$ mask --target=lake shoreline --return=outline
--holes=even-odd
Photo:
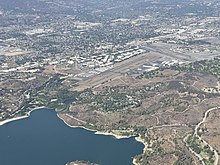
[[[57,114],[58,118],[62,120],[66,125],[72,128],[81,128],[86,130],[89,131],[93,132],[95,134],[99,135],[112,136],[117,139],[125,139],[133,137],[135,137],[135,140],[138,142],[142,143],[144,145],[143,152],[139,154],[142,154],[146,152],[147,148],[147,144],[144,140],[144,139],[141,138],[139,134],[139,136],[132,135],[128,136],[118,135],[111,132],[105,132],[92,129],[87,128],[83,126],[73,126],[69,124],[61,117]],[[132,161],[133,164],[135,165],[139,165],[139,163],[137,163],[137,159],[134,157]]]
[[[56,114],[58,118],[64,122],[68,127],[73,128],[81,128],[88,131],[92,132],[97,135],[113,136],[114,138],[119,139],[125,139],[133,137],[135,137],[135,140],[138,142],[142,143],[144,146],[143,153],[139,153],[142,154],[146,151],[146,149],[147,145],[144,140],[139,137],[141,136],[129,135],[131,136],[119,135],[115,134],[111,132],[105,132],[92,129],[87,128],[83,126],[73,126],[67,123],[64,119],[60,117],[58,113]],[[26,114],[26,115],[18,117],[7,119],[0,122],[0,126],[2,126],[8,123],[15,121],[24,119],[30,117],[31,113],[36,110],[40,110],[44,108],[48,108],[43,106],[42,107],[38,107],[33,109]],[[133,158],[132,164],[133,163],[134,165],[138,165],[137,161],[136,163],[136,158]]]
[[[8,123],[18,120],[20,120],[30,117],[32,111],[37,110],[39,110],[47,107],[42,107],[44,106],[40,107],[34,108],[25,115],[24,116],[16,117],[8,119],[1,121],[0,122],[0,126],[2,126]]]

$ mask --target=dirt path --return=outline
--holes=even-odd
[[[208,117],[209,113],[215,110],[219,110],[220,108],[220,107],[216,107],[208,109],[205,113],[202,121],[197,124],[194,130],[194,134],[193,135],[197,137],[204,145],[208,145],[210,149],[211,150],[213,151],[215,156],[215,160],[213,164],[214,165],[218,165],[219,156],[217,151],[207,142],[201,138],[198,134],[199,128],[203,123],[205,123]],[[196,153],[190,148],[186,142],[187,138],[191,135],[187,135],[184,139],[184,141],[186,144],[186,145],[193,154],[197,156],[202,163],[204,165],[206,164],[204,162],[202,156]]]
[[[68,114],[65,115],[75,120],[84,124],[88,123],[87,122],[74,117]]]

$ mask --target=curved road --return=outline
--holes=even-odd
[[[194,134],[193,135],[197,137],[200,141],[203,141],[204,145],[208,145],[210,149],[214,152],[215,158],[215,162],[212,164],[217,165],[218,165],[219,156],[217,151],[209,144],[201,138],[198,134],[199,127],[205,122],[206,122],[208,116],[210,112],[215,111],[213,110],[217,110],[219,109],[220,111],[220,106],[218,107],[216,107],[208,109],[205,113],[202,121],[197,124],[194,130]],[[202,156],[196,153],[190,148],[189,148],[191,152],[199,158],[199,160],[201,160],[203,165],[205,165],[204,161],[203,160]],[[183,140],[186,142],[186,138],[187,139],[189,135],[187,135],[187,137]],[[187,146],[188,148],[189,146],[187,144],[186,144]]]

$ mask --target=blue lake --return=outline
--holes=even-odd
[[[55,110],[41,109],[32,112],[30,117],[28,118],[8,123],[0,127],[0,165],[63,165],[68,162],[76,160],[84,160],[103,165],[128,165],[132,164],[132,157],[142,152],[144,146],[133,138],[116,140],[113,136],[96,135],[92,132],[79,128],[70,128],[61,120],[57,116]]]

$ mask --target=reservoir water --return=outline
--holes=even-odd
[[[113,136],[96,135],[92,132],[79,128],[70,128],[61,120],[57,116],[55,110],[41,109],[32,112],[30,117],[25,119],[14,121],[6,124],[0,127],[0,165],[63,165],[68,162],[76,160],[84,160],[103,165],[128,165],[132,164],[132,157],[142,152],[144,146],[133,138],[116,140]]]

